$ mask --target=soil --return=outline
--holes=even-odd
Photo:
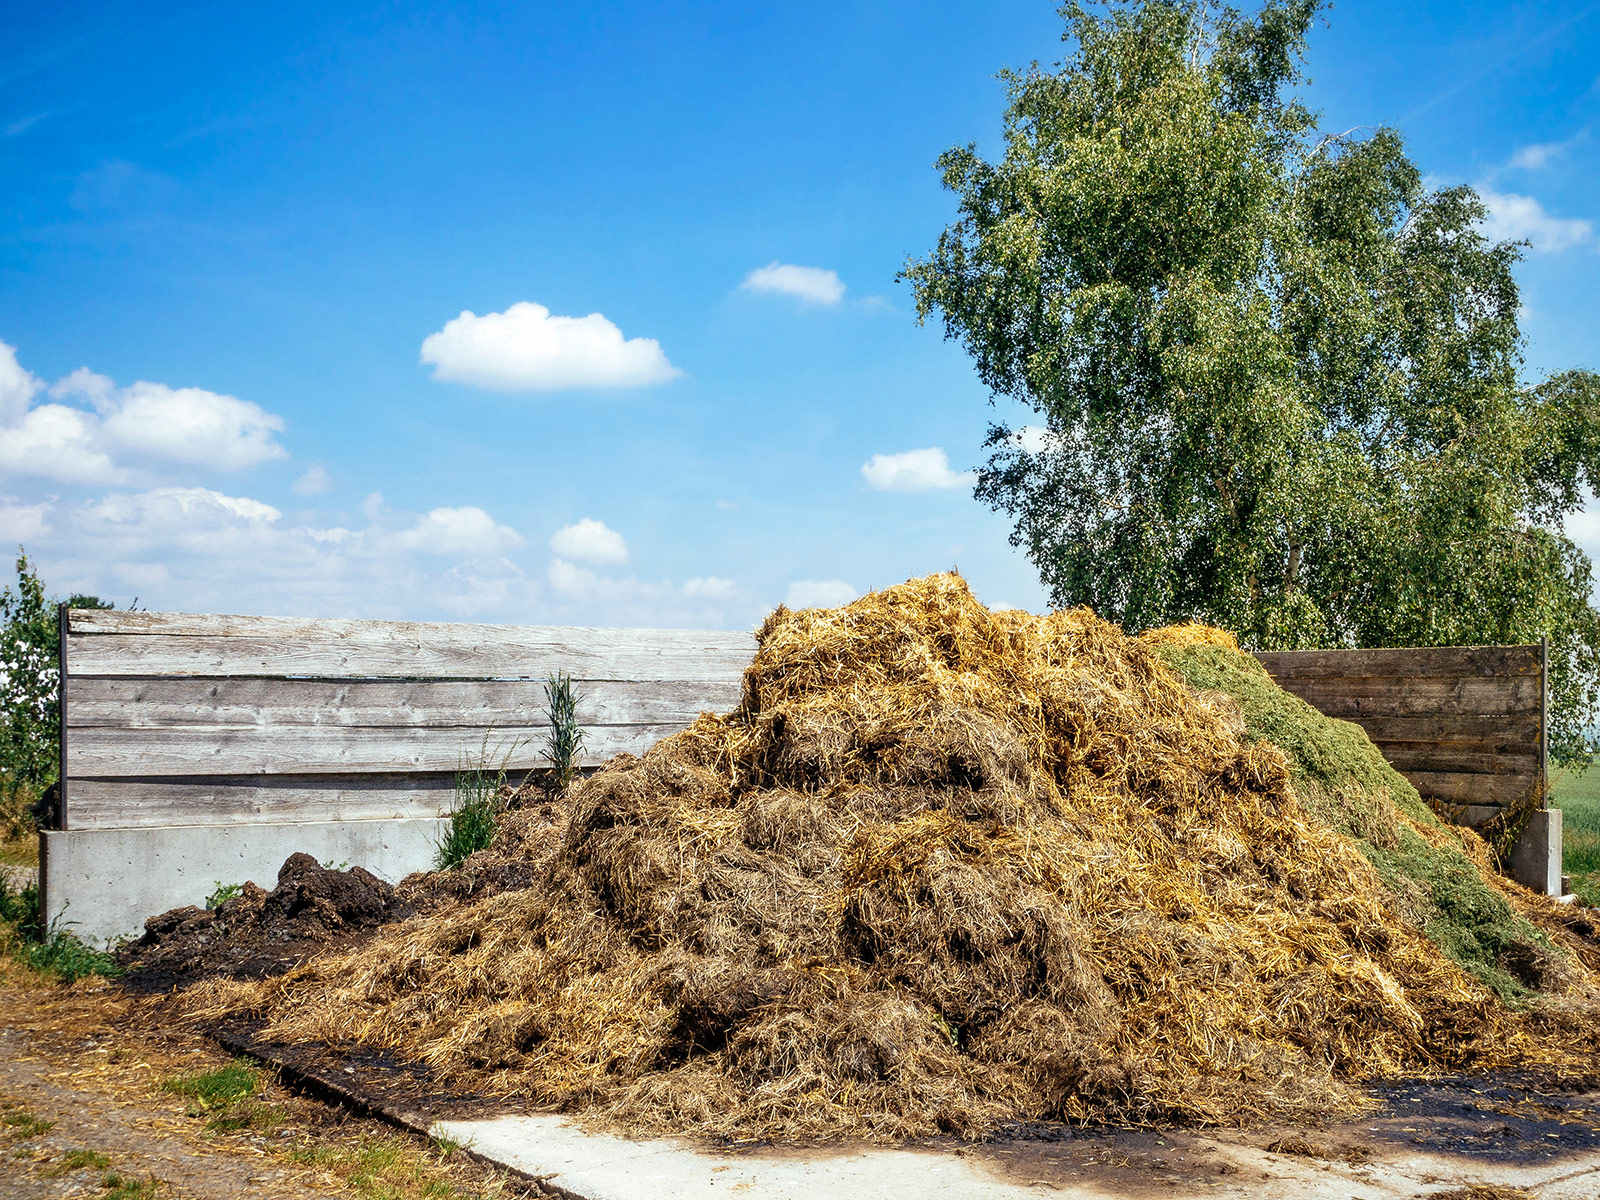
[[[299,852],[286,859],[270,892],[250,881],[214,911],[194,906],[176,908],[147,919],[144,936],[124,947],[117,959],[128,972],[122,985],[138,993],[165,993],[205,978],[261,979],[281,974],[315,953],[358,941],[379,927],[424,912],[530,886],[536,876],[538,855],[529,853],[536,842],[558,837],[565,813],[562,803],[535,789],[518,797],[521,805],[505,815],[494,847],[471,856],[455,871],[417,872],[392,886],[362,868],[327,869],[310,856]]]
[[[157,1197],[161,1200],[229,1200],[241,1196],[272,1200],[303,1197],[451,1195],[466,1198],[517,1200],[548,1195],[539,1185],[485,1166],[460,1150],[444,1154],[422,1137],[403,1133],[346,1105],[324,1103],[263,1073],[263,1088],[247,1102],[252,1119],[237,1129],[219,1129],[190,1099],[164,1089],[164,1082],[228,1066],[235,1059],[211,1040],[144,1023],[139,1001],[104,980],[88,979],[70,987],[45,983],[11,963],[0,962],[0,1195],[28,1200],[102,1194],[112,1174],[130,1182],[116,1195]],[[415,1174],[371,1175],[370,1163],[404,1161]]]

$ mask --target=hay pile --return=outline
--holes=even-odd
[[[777,611],[763,627],[738,711],[706,717],[637,758],[623,756],[576,789],[564,841],[546,842],[535,885],[386,928],[360,949],[317,959],[273,981],[207,984],[188,996],[191,1012],[260,1018],[271,1038],[379,1047],[425,1061],[453,1079],[530,1104],[596,1113],[642,1129],[737,1136],[974,1136],[1014,1119],[1222,1122],[1349,1110],[1362,1106],[1357,1079],[1548,1057],[1520,1017],[1427,938],[1351,841],[1301,810],[1283,753],[1249,737],[1233,700],[1191,690],[1147,644],[1081,610],[1039,616],[986,610],[956,575],[932,575],[831,610]]]

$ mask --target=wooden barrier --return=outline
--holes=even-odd
[[[1547,788],[1547,645],[1263,652],[1255,654],[1280,686],[1327,714],[1359,723],[1386,757],[1425,797],[1462,809],[1474,824],[1531,796],[1542,808]]]
[[[64,830],[155,828],[195,825],[437,817],[449,810],[456,770],[484,757],[517,773],[544,765],[548,723],[544,682],[559,671],[573,676],[580,695],[578,719],[585,733],[585,765],[594,765],[622,751],[638,752],[707,710],[726,711],[738,703],[740,678],[755,649],[750,633],[599,629],[244,617],[67,609],[62,618],[63,769],[59,827]]]

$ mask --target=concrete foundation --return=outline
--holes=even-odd
[[[1541,809],[1535,811],[1505,864],[1506,872],[1520,884],[1540,894],[1558,896],[1563,893],[1561,868],[1563,831],[1562,814],[1559,809]],[[1462,822],[1477,829],[1504,811],[1496,807],[1468,805],[1460,809]]]
[[[101,944],[141,933],[146,917],[186,904],[201,905],[219,884],[253,882],[270,889],[285,858],[296,852],[306,852],[325,864],[360,866],[391,882],[431,865],[448,819],[412,819],[54,831],[41,833],[40,890],[43,915],[90,943]]]

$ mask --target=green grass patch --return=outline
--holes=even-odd
[[[1551,802],[1563,812],[1563,870],[1572,877],[1572,887],[1584,904],[1600,906],[1600,765],[1581,772],[1571,768],[1553,772]]]
[[[112,956],[86,945],[67,929],[54,925],[47,929],[42,926],[37,886],[31,884],[18,891],[0,876],[0,949],[8,949],[13,957],[34,971],[64,982],[72,982],[89,975],[116,976],[124,973]]]
[[[60,1177],[73,1172],[86,1169],[104,1170],[110,1166],[110,1158],[104,1154],[88,1149],[75,1149],[66,1152],[59,1163],[44,1173],[48,1177]]]
[[[209,1110],[235,1103],[255,1095],[262,1085],[261,1072],[244,1059],[237,1059],[227,1065],[211,1071],[172,1078],[162,1084],[163,1091],[189,1098],[202,1110]]]
[[[1455,837],[1412,785],[1384,759],[1359,726],[1329,717],[1278,687],[1254,658],[1219,646],[1156,646],[1160,657],[1193,688],[1227,693],[1240,707],[1249,740],[1272,742],[1288,756],[1294,790],[1307,814],[1351,839],[1376,872],[1397,912],[1420,927],[1443,952],[1508,1001],[1522,1001],[1531,990],[1500,965],[1507,951],[1522,944],[1550,948],[1548,940],[1485,881],[1465,852],[1436,846],[1400,817],[1402,813],[1417,825]]]
[[[153,1178],[140,1179],[115,1172],[108,1172],[101,1178],[102,1200],[159,1200],[159,1182]]]
[[[0,1122],[14,1140],[25,1140],[40,1136],[54,1127],[55,1122],[40,1119],[22,1106],[14,1103],[6,1103],[0,1110]]]
[[[436,1142],[432,1154],[399,1137],[363,1137],[353,1145],[324,1144],[304,1145],[289,1151],[291,1161],[328,1171],[342,1178],[350,1191],[363,1200],[465,1200],[485,1194],[477,1191],[464,1191],[439,1176],[439,1162],[459,1148],[451,1144],[446,1148]]]

